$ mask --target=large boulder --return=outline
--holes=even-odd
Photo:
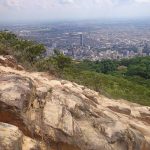
[[[34,101],[34,96],[35,88],[32,83],[32,81],[28,78],[22,77],[18,75],[12,74],[1,73],[0,76],[0,121],[3,122],[9,123],[17,126],[27,134],[27,135],[30,134],[29,128],[30,116],[28,116],[28,113],[31,106],[33,99]]]

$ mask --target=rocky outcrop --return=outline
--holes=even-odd
[[[14,57],[10,56],[11,55],[7,55],[5,56],[0,56],[0,65],[2,65],[6,67],[10,67],[18,70],[24,70],[24,68],[20,65],[17,64],[17,62]]]
[[[30,73],[23,70],[18,70],[15,68],[8,65],[3,65],[4,63],[0,67],[0,150],[68,150],[150,150],[150,107],[143,106],[131,103],[124,100],[117,100],[110,99],[98,93],[78,84],[67,81],[56,79],[44,73]],[[4,57],[0,57],[1,60]]]

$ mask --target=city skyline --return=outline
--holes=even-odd
[[[71,57],[76,60],[80,60],[87,59],[95,61],[95,60],[112,59],[117,59],[131,58],[139,56],[150,56],[150,28],[149,23],[138,23],[140,22],[132,23],[116,23],[106,24],[108,23],[103,24],[95,23],[89,24],[85,23],[85,25],[82,21],[76,24],[74,23],[63,23],[30,25],[28,24],[24,25],[4,26],[3,25],[2,30],[7,30],[12,32],[23,39],[31,40],[45,45],[46,51],[46,56],[53,55],[55,49],[60,50],[63,54]]]
[[[0,0],[0,23],[15,22],[25,22],[46,21],[73,20],[94,19],[106,19],[123,18],[127,19],[146,18],[150,18],[150,0],[31,0],[33,1],[25,0]]]

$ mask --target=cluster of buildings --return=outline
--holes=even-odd
[[[132,58],[138,56],[150,56],[150,47],[149,45],[144,43],[133,47],[131,46],[132,47],[123,44],[123,43],[117,46],[113,47],[115,45],[110,46],[111,44],[106,43],[107,46],[99,47],[101,48],[96,47],[92,47],[84,42],[84,37],[83,33],[80,33],[75,35],[79,36],[78,42],[72,44],[67,47],[63,47],[57,46],[56,42],[55,44],[54,42],[50,48],[47,48],[47,55],[52,55],[54,49],[59,49],[63,54],[79,60],[85,59],[89,59],[94,61],[96,60],[111,59],[115,60],[127,58]]]
[[[85,24],[81,23],[77,24],[63,24],[57,23],[59,24],[50,25],[44,24],[46,25],[37,25],[33,26],[28,25],[22,26],[7,27],[7,29],[14,32],[21,37],[29,40],[33,40],[37,42],[45,45],[47,49],[47,55],[52,55],[55,49],[59,50],[66,55],[78,60],[85,59],[95,60],[110,59],[116,59],[131,58],[137,56],[145,56],[150,55],[150,25],[148,24],[109,24]]]

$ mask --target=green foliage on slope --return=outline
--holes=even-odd
[[[17,38],[18,37],[14,34],[9,32],[0,32],[0,54],[8,55],[12,55],[21,63],[26,67],[32,68],[34,63],[38,60],[43,57],[43,56],[46,51],[45,47],[41,44],[38,44],[32,41],[24,40]]]
[[[149,105],[150,107],[150,82],[149,80],[149,85],[147,86],[136,81],[133,81],[130,79],[119,76],[115,76],[106,74],[99,73],[88,71],[76,71],[78,70],[71,71],[67,68],[64,72],[63,77],[64,78],[68,80],[74,81],[80,84],[85,85],[90,88],[95,90],[111,98],[120,99],[120,98],[129,100],[130,101],[144,105]]]

